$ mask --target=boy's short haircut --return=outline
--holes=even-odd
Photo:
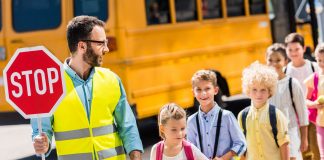
[[[320,54],[324,54],[324,43],[319,43],[316,47],[315,52],[315,56]]]
[[[193,74],[191,81],[192,85],[192,87],[195,87],[198,82],[205,81],[212,82],[213,86],[217,86],[217,79],[216,75],[213,71],[209,70],[200,70]]]
[[[303,47],[305,46],[304,39],[304,37],[298,33],[290,33],[290,34],[286,36],[285,41],[285,43],[286,47],[288,43],[298,43]]]
[[[275,43],[273,44],[267,48],[266,55],[267,57],[272,54],[275,53],[280,53],[285,59],[286,61],[288,58],[288,57],[286,53],[286,49],[284,45],[285,44],[279,43]]]
[[[250,92],[251,88],[253,84],[260,84],[264,85],[267,89],[269,89],[270,96],[269,98],[273,95],[274,95],[278,80],[278,75],[276,71],[275,71],[273,67],[268,66],[261,64],[260,63],[256,61],[257,62],[252,63],[249,67],[245,68],[243,72],[242,83],[243,92],[248,95]]]

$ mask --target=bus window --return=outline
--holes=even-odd
[[[0,3],[0,31],[2,28],[2,11],[1,0]]]
[[[196,0],[175,0],[176,16],[176,21],[179,22],[183,22],[188,21],[197,20],[197,13]]]
[[[221,0],[202,0],[202,4],[203,18],[205,19],[218,18],[222,17],[222,9]]]
[[[103,21],[107,21],[108,17],[109,17],[108,12],[108,1],[106,0],[74,0],[74,16],[85,15],[94,16]]]
[[[37,30],[42,30],[55,28],[59,26],[61,22],[61,0],[27,0],[29,1],[23,0],[13,0],[12,2],[13,26],[14,30],[18,32],[21,32]]]
[[[170,17],[169,4],[169,0],[146,0],[146,11],[147,23],[148,25],[159,24],[164,24],[169,23],[171,22]]]
[[[244,0],[228,0],[226,1],[227,5],[227,15],[228,17],[241,16],[245,15],[244,4]]]
[[[249,0],[250,12],[251,15],[256,14],[265,14],[266,12],[266,6],[265,2],[266,4],[265,0]]]

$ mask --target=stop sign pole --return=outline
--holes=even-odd
[[[66,94],[63,65],[50,51],[43,46],[35,46],[37,47],[18,48],[6,66],[3,72],[6,99],[9,104],[26,119],[33,118],[38,118],[38,126],[39,134],[43,133],[42,132],[41,117],[50,117],[53,113]],[[45,158],[44,154],[42,154],[42,159],[44,160]]]

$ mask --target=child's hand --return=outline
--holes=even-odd
[[[317,101],[309,101],[308,104],[309,108],[313,108],[320,109],[324,107],[324,103],[320,103]]]
[[[300,150],[301,152],[305,152],[308,148],[308,142],[306,139],[305,141],[301,141]]]
[[[324,108],[324,104],[317,103],[316,106],[317,109],[321,109]]]

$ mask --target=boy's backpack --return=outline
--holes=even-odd
[[[290,77],[289,80],[288,86],[289,90],[292,103],[293,108],[298,119],[298,116],[295,104],[293,99],[292,84],[292,77]]]
[[[271,105],[269,107],[269,114],[270,124],[271,126],[274,139],[277,146],[278,148],[279,146],[277,136],[278,133],[277,124],[276,110],[275,106]],[[243,132],[246,137],[247,130],[246,127],[246,120],[250,107],[246,107],[242,112],[242,122]]]
[[[311,122],[315,123],[317,115],[317,109],[311,108],[308,109],[309,113],[308,118]],[[293,98],[292,85],[292,79],[290,76],[289,81],[289,90],[292,103],[295,113],[298,119],[298,115],[297,112]],[[312,72],[316,74],[315,72],[315,70],[312,62],[310,62],[311,66]],[[317,77],[315,77],[314,80],[314,86],[315,86],[317,86],[317,82],[316,85],[315,84],[315,82],[316,78],[319,78]],[[287,70],[287,66],[284,71],[285,74]],[[314,75],[316,76],[318,75]],[[316,80],[318,81],[318,79]],[[312,96],[313,98],[313,95]]]
[[[218,117],[216,129],[216,135],[215,139],[214,148],[213,157],[215,157],[217,152],[218,147],[218,143],[220,134],[220,129],[222,118],[222,112],[223,112],[221,108],[220,109],[218,115]],[[202,137],[201,138],[200,128],[199,121],[198,112],[196,115],[196,120],[198,135],[200,148],[202,153],[204,153],[203,150],[202,141],[201,143]]]
[[[313,108],[308,108],[308,118],[311,122],[315,123],[317,115],[317,109]],[[289,81],[289,89],[291,101],[295,111],[295,113],[298,119],[298,116],[294,100],[293,96],[292,87],[292,79],[290,76]],[[315,72],[315,70],[312,62],[310,62],[313,73]],[[284,71],[285,74],[287,71],[287,66]],[[314,79],[314,87],[315,85],[315,77]]]
[[[185,154],[187,158],[187,160],[194,160],[194,158],[192,150],[191,144],[185,140],[182,141],[183,145]],[[164,145],[164,141],[160,141],[157,145],[156,154],[156,160],[162,160],[163,154]]]

